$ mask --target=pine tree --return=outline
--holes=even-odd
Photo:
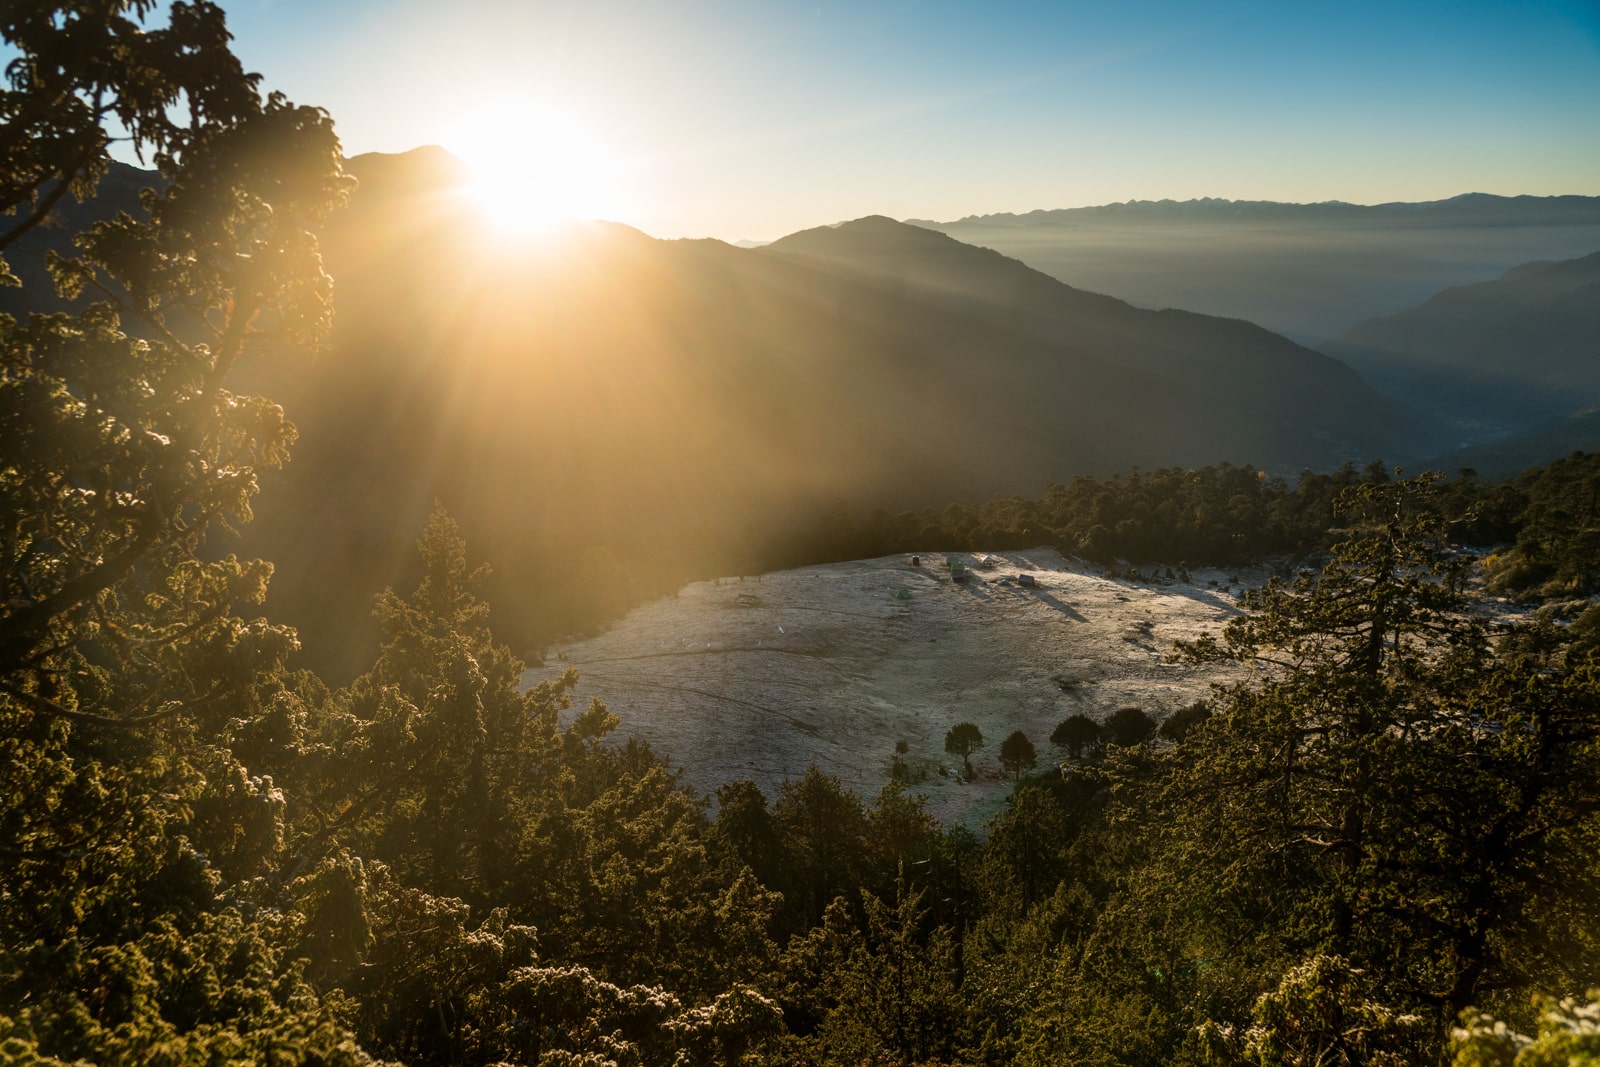
[[[1019,778],[1026,771],[1032,768],[1037,763],[1037,754],[1031,742],[1021,730],[1016,730],[1005,738],[1000,747],[1000,760],[1003,768],[1015,778]]]
[[[293,964],[291,917],[249,901],[282,841],[283,796],[273,781],[236,759],[229,743],[272,714],[260,688],[296,645],[293,632],[250,616],[264,595],[271,565],[224,556],[210,537],[249,516],[258,471],[283,463],[295,431],[276,404],[231,389],[234,370],[282,345],[315,345],[328,329],[330,281],[320,267],[313,230],[345,193],[338,142],[327,114],[262,92],[231,53],[221,11],[208,3],[175,3],[162,23],[153,4],[114,2],[11,5],[0,24],[10,56],[0,97],[0,252],[14,257],[70,200],[91,197],[110,166],[111,127],[160,171],[135,208],[101,220],[75,235],[75,251],[0,268],[0,283],[24,284],[25,321],[0,315],[0,851],[9,871],[0,901],[0,1015],[12,1039],[44,1055],[99,1061],[144,1062],[159,1048],[174,1062],[266,1056],[266,1048],[294,1049],[285,1062],[362,1060]]]

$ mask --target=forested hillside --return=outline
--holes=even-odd
[[[938,826],[902,782],[864,800],[817,768],[772,796],[738,780],[698,797],[600,702],[569,709],[570,677],[523,692],[519,660],[494,635],[475,560],[446,510],[421,504],[413,582],[375,600],[381,644],[345,685],[300,668],[311,641],[264,610],[274,565],[229,553],[297,442],[285,408],[247,386],[327,343],[337,302],[317,241],[351,187],[330,116],[262,90],[231,55],[220,9],[179,3],[151,22],[147,6],[112,3],[10,9],[0,22],[13,59],[0,98],[0,253],[6,254],[108,171],[108,130],[129,137],[161,167],[142,210],[93,223],[51,273],[70,310],[0,316],[0,1059],[23,1064],[893,1064],[1506,1063],[1515,1055],[1594,1055],[1593,1008],[1550,1001],[1600,984],[1600,609],[1592,605],[1600,462],[1583,454],[1500,486],[1348,469],[1289,486],[1235,466],[1071,482],[1043,498],[939,516],[951,538],[1012,529],[1086,538],[1086,552],[1154,561],[1167,551],[1299,551],[1306,566],[1252,594],[1221,638],[1175,650],[1191,660],[1254,664],[1251,682],[1216,692],[1161,735],[1124,720],[1061,729],[1059,752],[1031,777],[1027,750],[1001,742],[1018,787],[982,838]],[[1471,601],[1480,575],[1497,589],[1551,600],[1521,623],[1491,628]],[[426,440],[415,409],[377,406]],[[878,533],[838,516],[839,545]],[[439,355],[419,338],[394,337],[415,360]],[[395,464],[419,458],[350,436]],[[1482,564],[1460,542],[1502,542]],[[958,726],[947,745],[958,756],[977,741]]]

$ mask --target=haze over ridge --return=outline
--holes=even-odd
[[[912,221],[977,245],[995,248],[1071,285],[1117,296],[1143,308],[1173,307],[1250,320],[1314,348],[1367,319],[1412,307],[1447,287],[1489,280],[1524,262],[1573,258],[1600,249],[1600,196],[1501,196],[1473,193],[1436,201],[1371,205],[1218,200],[1125,202],[1091,207],[966,217],[952,222]]]

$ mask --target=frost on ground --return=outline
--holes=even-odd
[[[977,828],[1003,804],[1011,784],[997,760],[1001,739],[1020,728],[1035,745],[1042,767],[1065,757],[1047,740],[1058,722],[1080,711],[1100,721],[1122,707],[1137,706],[1159,719],[1243,674],[1212,666],[1198,668],[1166,662],[1174,642],[1217,631],[1234,613],[1238,579],[1220,571],[1195,571],[1190,582],[1139,583],[1100,577],[1098,568],[1040,549],[1000,554],[988,568],[963,553],[971,578],[953,583],[943,555],[889,557],[697,583],[631,612],[604,635],[547,649],[546,664],[524,674],[524,685],[559,676],[569,665],[580,672],[575,708],[598,696],[621,718],[621,735],[639,737],[683,767],[686,780],[707,795],[729,780],[753,779],[772,800],[784,779],[799,779],[813,763],[870,801],[889,779],[898,742],[913,786],[940,820]],[[972,756],[973,778],[965,781],[961,759],[944,753],[944,734],[962,720],[978,724],[986,743]],[[1034,588],[1018,582],[1023,573],[1034,575]]]

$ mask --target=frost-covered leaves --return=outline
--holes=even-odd
[[[204,1065],[222,1061],[358,1066],[372,1062],[319,999],[282,948],[287,941],[280,917],[254,909],[225,907],[200,913],[185,921],[151,915],[120,940],[42,939],[8,949],[3,960],[8,985],[25,975],[25,989],[5,988],[6,1011],[0,1014],[0,1046],[9,1061],[27,1062],[28,1053],[106,1064]]]
[[[1464,1025],[1453,1032],[1454,1067],[1587,1067],[1600,1061],[1600,990],[1590,990],[1586,1000],[1541,998],[1537,1035],[1522,1034],[1486,1013],[1472,1012],[1462,1019]]]
[[[1432,1047],[1432,1029],[1424,1016],[1400,1011],[1371,999],[1370,976],[1337,956],[1316,955],[1289,969],[1276,989],[1260,995],[1253,1009],[1254,1024],[1241,1033],[1213,1024],[1203,1028],[1202,1038],[1216,1063],[1247,1064],[1257,1067],[1399,1067],[1428,1061]]]
[[[228,747],[266,713],[260,687],[296,646],[293,632],[252,616],[265,596],[271,565],[219,556],[207,533],[249,518],[258,469],[282,464],[295,434],[280,407],[230,390],[227,379],[242,354],[275,340],[306,344],[328,326],[328,289],[310,228],[339,200],[344,180],[328,116],[261,94],[230,52],[221,10],[208,3],[64,3],[7,5],[0,26],[9,54],[0,122],[0,250],[29,233],[67,195],[87,197],[108,165],[106,126],[114,121],[163,171],[138,217],[124,214],[77,235],[77,255],[51,258],[52,291],[22,294],[28,306],[50,307],[58,293],[77,302],[75,311],[0,319],[0,859],[9,869],[0,903],[0,1011],[9,1016],[7,1040],[40,1055],[116,1064],[262,1059],[282,1048],[281,1062],[364,1062],[300,973],[270,881],[279,869],[288,803],[270,773],[244,764]],[[259,747],[278,757],[299,743],[286,736]]]
[[[464,903],[398,885],[384,868],[359,873],[359,882],[336,872],[351,870],[347,860],[326,868],[335,873],[332,895],[320,894],[319,912],[337,898],[339,909],[358,908],[347,920],[370,936],[343,968],[341,1003],[368,1047],[409,1062],[540,1064],[576,1062],[647,1064],[734,1062],[746,1051],[759,1048],[782,1032],[781,1014],[772,1002],[749,986],[734,985],[695,1008],[659,985],[615,983],[587,967],[543,957],[541,939],[533,927],[513,922],[505,909],[495,909],[476,924]],[[305,929],[325,925],[308,917]]]

